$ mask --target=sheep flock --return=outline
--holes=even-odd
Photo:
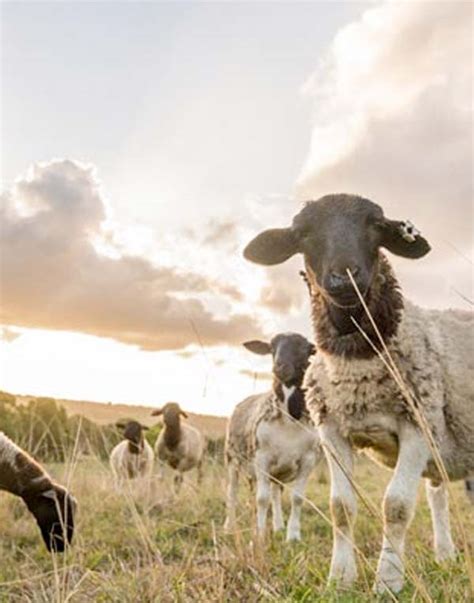
[[[267,356],[273,380],[270,389],[238,401],[228,422],[225,442],[226,484],[221,488],[226,521],[219,525],[225,538],[239,537],[239,483],[244,478],[249,484],[255,507],[255,546],[264,546],[272,537],[266,532],[270,508],[273,533],[285,530],[287,542],[305,540],[300,525],[306,486],[319,462],[326,463],[331,481],[329,505],[333,544],[328,582],[349,589],[359,576],[354,535],[359,493],[354,478],[354,455],[360,451],[375,461],[374,474],[380,464],[392,472],[381,506],[380,552],[375,573],[374,593],[394,597],[404,586],[407,569],[405,546],[408,528],[415,514],[418,486],[423,480],[431,516],[435,559],[441,564],[448,563],[458,554],[451,531],[449,483],[462,479],[468,498],[474,503],[474,314],[469,312],[428,310],[417,307],[404,297],[387,253],[411,260],[423,258],[431,249],[428,242],[411,222],[388,219],[378,204],[356,195],[338,194],[305,203],[287,228],[270,228],[256,235],[243,250],[245,260],[268,267],[279,264],[298,254],[302,254],[313,329],[311,340],[295,332],[279,332],[267,341],[253,340],[242,343],[250,353]],[[134,420],[116,422],[122,439],[110,452],[110,468],[117,493],[131,492],[139,482],[149,484],[176,499],[201,488],[207,465],[206,439],[177,402],[167,402],[152,412],[162,425],[153,448],[147,439],[148,426]],[[47,549],[61,553],[72,544],[77,504],[70,490],[60,485],[25,451],[0,432],[0,488],[21,498],[38,524]],[[282,495],[287,485],[290,495],[290,511],[286,526],[282,508]],[[168,473],[173,474],[173,488],[168,483]],[[185,476],[195,473],[193,483]]]

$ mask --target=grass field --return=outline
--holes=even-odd
[[[361,503],[355,533],[360,552],[360,577],[354,590],[344,592],[326,588],[332,543],[331,528],[315,509],[314,505],[328,516],[328,484],[320,482],[316,475],[311,479],[307,494],[309,500],[303,510],[303,543],[287,545],[281,534],[269,536],[265,544],[257,544],[254,532],[254,505],[246,486],[242,486],[240,524],[241,530],[234,535],[223,534],[225,471],[220,463],[209,460],[203,486],[197,492],[193,476],[189,476],[178,498],[169,492],[170,476],[157,483],[152,502],[147,504],[145,493],[134,487],[133,494],[119,494],[114,491],[108,466],[93,458],[79,460],[73,467],[58,465],[49,468],[55,477],[70,485],[80,504],[74,545],[65,556],[54,558],[45,551],[36,526],[19,499],[4,493],[0,493],[0,523],[2,531],[0,546],[0,602],[96,602],[240,601],[359,602],[378,599],[371,594],[371,585],[380,543],[380,524]],[[443,568],[436,564],[432,553],[430,520],[424,494],[420,491],[420,502],[408,537],[407,559],[411,575],[399,601],[470,601],[471,595],[463,553],[457,561]],[[356,478],[369,498],[378,504],[390,473],[362,459],[357,466]],[[474,534],[474,515],[460,484],[454,484],[452,493],[458,502],[466,533],[472,542]]]

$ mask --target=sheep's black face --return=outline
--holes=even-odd
[[[304,255],[306,267],[311,280],[316,282],[329,301],[338,306],[347,307],[358,305],[359,299],[349,276],[349,270],[363,295],[369,288],[377,268],[378,250],[381,244],[384,218],[381,208],[372,202],[361,198],[327,197],[318,202],[309,203],[294,219],[293,228],[299,242],[299,248]]]
[[[369,289],[378,266],[379,248],[385,247],[397,255],[414,258],[422,257],[431,249],[427,242],[410,223],[386,220],[380,207],[367,199],[352,195],[327,195],[317,201],[309,202],[294,219],[291,228],[266,230],[259,235],[243,250],[245,257],[253,262],[269,265],[281,263],[296,253],[303,253],[310,282],[318,287],[328,302],[341,307],[350,307],[360,304],[348,273],[350,271],[360,291],[364,294]]]
[[[135,421],[129,421],[124,427],[124,431],[123,433],[125,438],[138,446],[141,442],[143,438],[142,432],[143,426],[139,422]]]
[[[315,353],[315,346],[304,337],[296,333],[287,333],[274,336],[269,343],[257,340],[247,342],[243,345],[249,350],[258,354],[272,354],[273,360],[273,373],[281,383],[289,387],[293,385],[300,385],[309,362],[310,356]]]
[[[45,492],[35,494],[24,498],[26,504],[31,513],[35,516],[36,520],[41,531],[42,536],[48,551],[63,552],[67,544],[72,542],[74,530],[74,518],[76,507],[76,500],[62,487],[56,484],[54,488]]]

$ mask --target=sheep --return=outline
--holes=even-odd
[[[35,518],[41,532],[42,537],[48,551],[63,552],[68,544],[72,542],[74,531],[74,518],[77,504],[75,498],[62,486],[55,482],[43,468],[25,451],[18,446],[2,432],[0,432],[0,490],[4,490],[22,498],[28,509]]]
[[[258,354],[271,354],[273,358],[273,386],[269,392],[248,397],[237,405],[228,423],[226,439],[226,458],[228,469],[227,516],[224,527],[227,532],[235,529],[235,516],[239,473],[243,468],[257,483],[256,495],[257,513],[257,530],[260,536],[265,532],[267,513],[270,497],[272,501],[272,515],[273,531],[284,529],[281,505],[282,484],[293,482],[291,497],[291,511],[286,534],[287,541],[300,540],[300,518],[302,501],[307,481],[312,471],[322,456],[317,433],[306,409],[301,385],[310,357],[315,351],[314,346],[304,337],[296,333],[282,333],[273,337],[269,343],[257,340],[243,343],[247,349]]]
[[[423,476],[433,522],[435,551],[438,561],[453,558],[455,549],[450,532],[447,487],[420,423],[426,421],[450,480],[466,479],[474,474],[473,314],[421,309],[405,300],[382,247],[399,256],[416,259],[428,254],[430,245],[410,222],[395,221],[385,218],[381,207],[365,198],[339,193],[308,202],[295,217],[291,227],[264,231],[247,245],[243,255],[249,260],[266,265],[279,264],[298,252],[303,254],[309,286],[313,325],[318,352],[307,371],[304,384],[308,406],[319,431],[331,472],[331,506],[334,542],[330,578],[348,585],[356,579],[356,566],[351,536],[356,510],[356,501],[351,481],[354,448],[364,450],[381,463],[394,469],[383,503],[384,533],[374,587],[377,592],[400,592],[404,582],[403,552],[406,533],[414,511],[418,483]],[[390,354],[409,393],[396,383],[387,366]],[[386,352],[368,316],[370,312],[386,345]],[[419,419],[410,398],[425,418]],[[362,304],[354,283],[364,298]]]
[[[161,408],[157,409],[152,412],[153,417],[163,415],[164,428],[160,433],[155,444],[155,454],[162,464],[166,464],[176,471],[174,482],[176,492],[178,492],[183,480],[183,473],[196,467],[198,486],[202,479],[202,465],[204,449],[204,439],[200,431],[194,427],[181,423],[181,417],[188,418],[187,413],[181,409],[177,402],[168,402]]]
[[[131,479],[142,478],[146,480],[150,478],[153,470],[154,455],[153,450],[149,443],[144,439],[143,431],[149,428],[136,421],[130,421],[126,422],[120,421],[115,424],[119,429],[123,430],[124,439],[114,447],[110,454],[110,464],[117,489],[120,489],[124,482]]]

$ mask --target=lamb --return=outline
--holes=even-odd
[[[322,456],[318,435],[305,406],[304,395],[301,388],[304,374],[315,348],[305,337],[296,333],[285,333],[274,336],[269,343],[257,340],[243,343],[247,349],[258,354],[271,354],[273,358],[273,385],[271,391],[248,397],[237,405],[229,421],[226,438],[226,457],[228,468],[227,517],[224,527],[228,531],[235,529],[235,519],[239,473],[244,469],[257,483],[256,499],[257,507],[257,530],[260,535],[264,534],[270,497],[272,501],[273,531],[284,529],[281,501],[282,484],[293,482],[291,497],[291,511],[286,534],[287,541],[300,540],[300,516],[303,497],[307,481],[312,471]]]
[[[450,532],[447,487],[438,463],[419,422],[425,420],[450,480],[466,479],[474,473],[474,403],[473,352],[474,314],[420,309],[404,299],[388,260],[381,251],[382,246],[398,256],[416,259],[427,254],[431,247],[411,223],[386,219],[379,205],[358,196],[339,194],[308,202],[293,220],[292,227],[263,231],[243,251],[247,259],[264,265],[279,264],[298,252],[303,254],[311,292],[312,317],[318,351],[305,376],[306,400],[319,431],[331,472],[331,506],[334,541],[330,578],[350,585],[356,577],[356,566],[351,536],[356,510],[356,501],[351,481],[354,448],[362,449],[394,471],[383,501],[384,531],[382,549],[378,563],[375,586],[376,592],[400,591],[404,581],[403,553],[406,533],[414,511],[418,483],[423,476],[433,522],[435,551],[438,561],[454,557],[455,549]],[[398,386],[389,369],[391,356],[400,375]],[[372,325],[368,312],[374,317],[381,339]],[[363,297],[363,304],[353,285],[357,285]],[[408,394],[399,385],[401,380],[408,388]],[[415,409],[425,417],[421,420]]]
[[[130,479],[143,478],[148,480],[151,476],[153,468],[154,456],[153,449],[144,437],[143,432],[149,428],[136,421],[130,421],[126,422],[120,421],[115,424],[119,429],[123,430],[124,439],[114,447],[110,454],[110,464],[112,472],[114,476],[116,486],[120,488],[124,482]]]
[[[153,417],[163,415],[164,427],[155,444],[155,453],[159,460],[173,468],[177,472],[174,480],[176,492],[178,492],[183,480],[183,473],[195,468],[197,469],[197,480],[200,485],[202,478],[202,465],[204,449],[204,439],[200,431],[193,426],[182,424],[181,417],[188,418],[187,413],[181,409],[177,402],[168,402],[163,407],[152,412]]]
[[[0,488],[22,498],[28,509],[35,518],[40,529],[42,537],[48,551],[63,552],[68,544],[72,542],[74,531],[74,518],[77,504],[75,499],[64,487],[53,481],[46,471],[25,451],[18,446],[2,432],[0,432]]]

